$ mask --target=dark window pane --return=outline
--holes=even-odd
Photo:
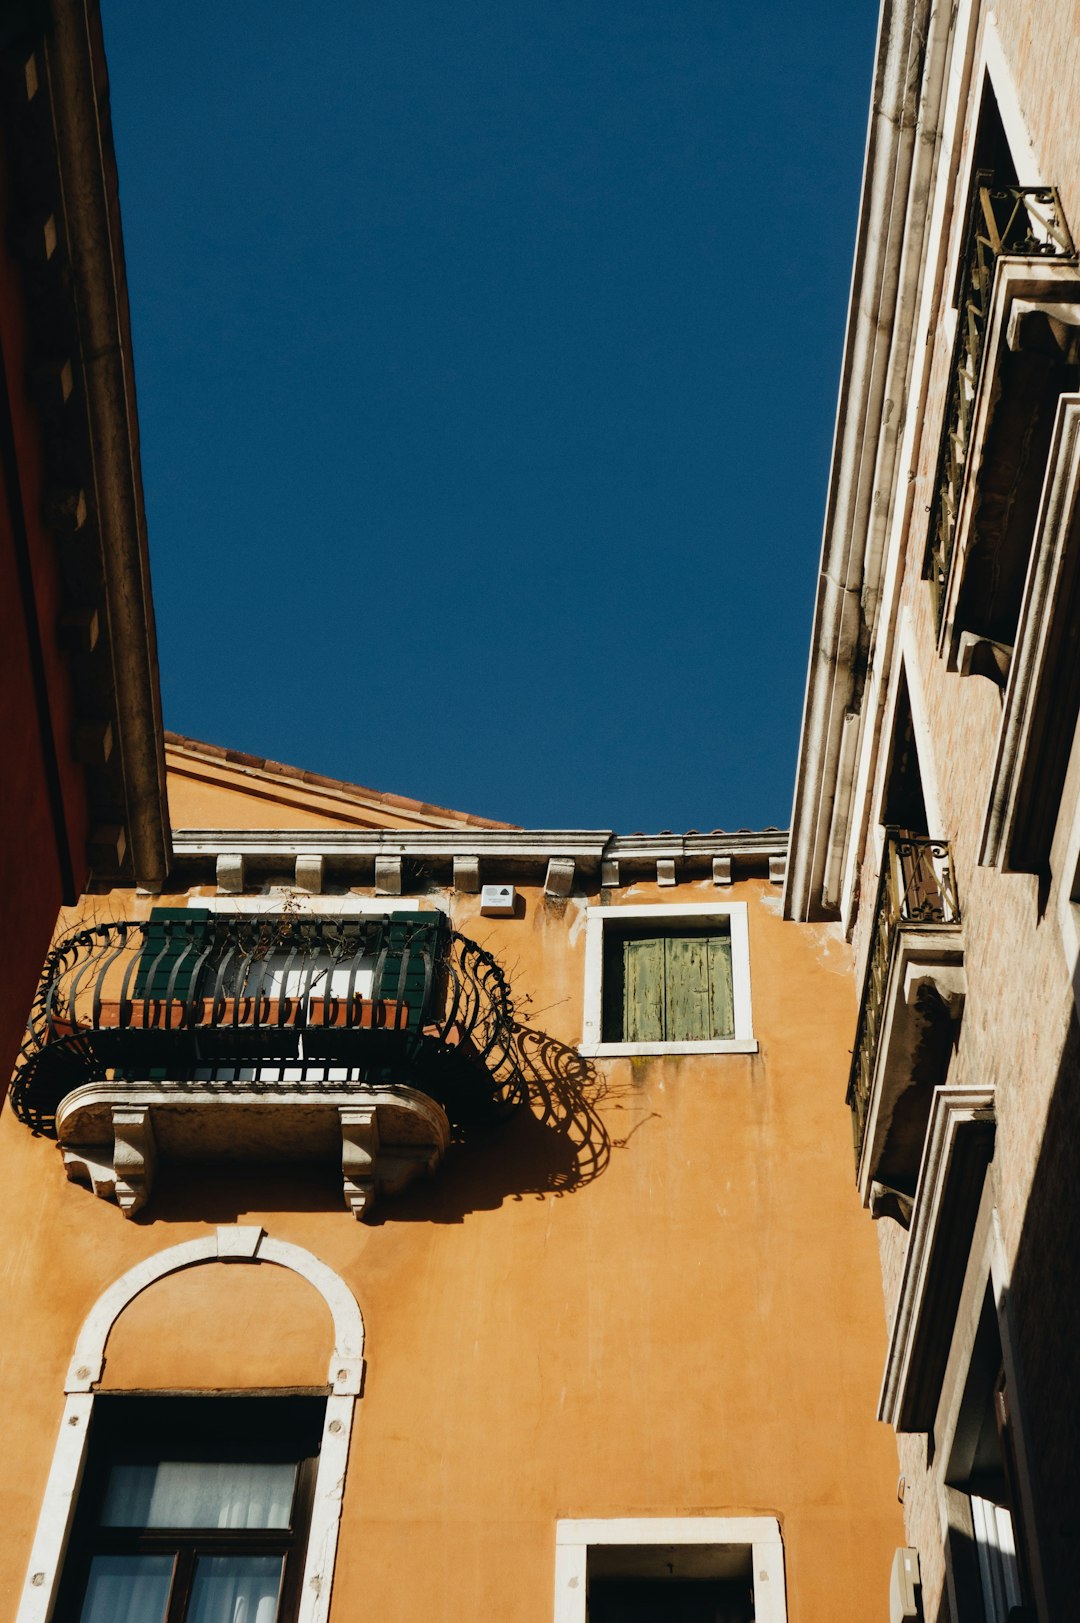
[[[169,1598],[174,1562],[173,1555],[121,1554],[99,1554],[93,1558],[79,1623],[163,1623]]]

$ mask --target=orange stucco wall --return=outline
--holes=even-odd
[[[356,1413],[331,1614],[336,1623],[362,1618],[545,1623],[551,1618],[557,1517],[778,1515],[783,1531],[791,1623],[874,1623],[882,1616],[890,1553],[902,1539],[893,1438],[872,1420],[885,1345],[874,1238],[853,1191],[849,1124],[840,1093],[853,1014],[849,951],[832,928],[782,923],[776,887],[750,880],[723,896],[748,901],[757,1054],[585,1062],[575,1052],[581,1036],[585,898],[557,904],[528,889],[521,919],[481,919],[475,897],[452,897],[455,923],[493,951],[507,969],[522,1020],[552,1040],[527,1109],[474,1142],[453,1149],[431,1182],[382,1201],[364,1225],[345,1213],[334,1167],[287,1172],[163,1169],[152,1203],[137,1221],[65,1180],[55,1145],[32,1137],[8,1110],[0,1121],[5,1186],[0,1281],[9,1319],[4,1399],[9,1421],[0,1469],[0,1612],[13,1613],[59,1423],[64,1375],[80,1322],[101,1292],[135,1261],[222,1222],[254,1223],[313,1252],[348,1281],[365,1315],[368,1377]],[[326,1309],[307,1287],[269,1266],[231,1290],[245,1266],[213,1264],[152,1286],[119,1322],[108,1352],[105,1385],[235,1386],[245,1371],[249,1385],[302,1384],[327,1360]],[[716,900],[712,885],[684,883],[674,891],[642,886],[617,892],[610,904]],[[115,897],[95,899],[99,915],[127,903]]]

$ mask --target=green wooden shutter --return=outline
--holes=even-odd
[[[603,1038],[607,1042],[649,1043],[709,1041],[734,1038],[734,1022],[730,933],[716,929],[697,932],[673,929],[647,935],[610,928],[605,932]]]
[[[625,938],[621,943],[623,950],[623,1040],[630,1042],[656,1042],[665,1040],[665,1007],[664,940],[660,938],[643,939]]]
[[[709,971],[709,939],[699,936],[672,936],[665,941],[665,1002],[666,1008],[665,1039],[669,1041],[705,1041],[711,1034],[711,1017]]]
[[[173,998],[182,999],[188,996],[196,965],[206,940],[206,925],[211,915],[209,909],[156,907],[151,912],[136,972],[133,996],[139,997],[164,998],[168,996],[170,978],[179,960],[183,957],[173,987]],[[174,921],[191,926],[191,930],[181,927],[168,932],[166,925]]]
[[[418,1030],[427,1012],[424,1007],[425,986],[428,981],[425,958],[434,966],[438,962],[445,926],[445,917],[442,913],[426,911],[391,914],[387,927],[387,955],[383,965],[379,986],[373,989],[374,997],[403,1002],[408,1006],[407,1029]],[[402,962],[406,945],[409,954],[402,978]]]
[[[734,1021],[731,935],[709,937],[707,942],[709,962],[710,1000],[710,1037],[714,1039],[732,1039],[735,1034]]]

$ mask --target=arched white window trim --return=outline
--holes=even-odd
[[[37,1528],[16,1623],[48,1623],[54,1605],[84,1466],[96,1384],[102,1377],[107,1339],[119,1315],[144,1289],[168,1274],[207,1262],[268,1263],[286,1268],[306,1279],[326,1301],[334,1325],[334,1346],[328,1373],[329,1395],[317,1470],[298,1623],[324,1623],[328,1613],[353,1412],[362,1384],[364,1328],[360,1310],[349,1288],[337,1274],[306,1249],[267,1236],[259,1226],[220,1226],[212,1235],[175,1245],[136,1264],[101,1295],[82,1325],[67,1378],[65,1409]]]

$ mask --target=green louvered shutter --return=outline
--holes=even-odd
[[[408,1007],[407,1029],[418,1029],[425,1014],[424,999],[428,978],[424,959],[429,959],[433,969],[438,962],[445,924],[444,914],[436,912],[393,913],[387,925],[387,955],[383,964],[378,987],[373,990],[373,997],[404,1002]],[[408,952],[403,979],[402,964],[407,944]]]
[[[197,961],[205,944],[207,923],[211,915],[209,909],[156,907],[151,912],[136,973],[133,995],[137,997],[164,998],[168,996],[170,978],[179,960],[183,957],[172,990],[173,998],[182,999],[188,996]],[[165,926],[174,921],[191,926],[191,931],[181,928],[168,932]]]

